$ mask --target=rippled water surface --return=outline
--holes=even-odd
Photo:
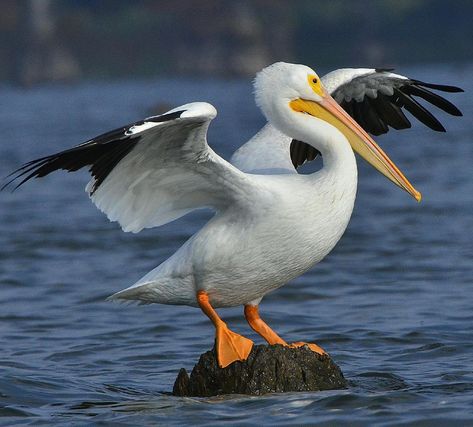
[[[212,346],[213,329],[206,318],[195,308],[164,306],[126,306],[104,302],[105,297],[129,285],[171,255],[209,216],[202,212],[157,229],[146,230],[136,235],[123,233],[90,203],[83,191],[88,175],[60,173],[28,184],[14,193],[0,192],[0,420],[4,425],[92,423],[131,425],[157,424],[168,425],[274,424],[365,425],[465,425],[473,422],[473,141],[471,68],[435,67],[400,70],[422,80],[463,86],[467,93],[449,96],[466,115],[460,120],[438,112],[449,133],[438,134],[418,125],[377,139],[423,193],[424,199],[420,205],[367,166],[361,164],[359,194],[350,226],[338,246],[318,267],[265,298],[260,309],[268,321],[287,340],[315,340],[330,353],[350,381],[350,388],[340,391],[267,395],[263,397],[227,396],[205,399],[173,397],[169,394],[179,367],[191,368],[200,354]],[[51,86],[29,89],[1,88],[0,117],[0,175],[4,176],[25,161],[72,146],[99,133],[148,115],[155,106],[165,102],[172,106],[195,100],[207,100],[217,106],[219,113],[210,130],[209,140],[215,150],[226,157],[264,123],[252,100],[250,83],[228,81],[159,80],[142,82],[91,83],[74,86]],[[241,308],[220,310],[233,328],[259,341],[244,322]]]

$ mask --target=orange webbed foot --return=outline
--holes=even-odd
[[[216,347],[218,364],[222,368],[224,368],[236,361],[243,361],[247,359],[253,347],[253,341],[233,332],[224,324],[217,325],[216,338]]]
[[[216,345],[217,359],[219,367],[223,368],[236,361],[243,361],[247,359],[253,347],[253,341],[231,331],[227,326],[220,318],[210,303],[208,295],[206,291],[200,290],[197,293],[196,298],[199,306],[212,322],[216,329]]]
[[[313,352],[321,355],[322,356],[326,356],[327,352],[321,347],[320,347],[316,344],[299,341],[288,345],[290,346],[288,347],[294,348],[301,347],[305,345],[309,347]]]
[[[251,328],[259,334],[271,345],[277,344],[289,347],[294,348],[300,347],[306,345],[314,352],[321,355],[328,355],[321,347],[313,343],[297,342],[292,344],[288,344],[263,321],[259,315],[258,305],[247,304],[245,307],[245,316]]]
[[[327,353],[319,346],[313,343],[300,342],[297,342],[290,344],[289,347],[294,348],[301,347],[305,345],[306,345],[314,352],[321,355],[327,355]]]

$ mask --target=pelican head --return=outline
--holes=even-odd
[[[256,77],[254,85],[256,101],[266,117],[277,126],[281,113],[285,115],[286,122],[292,114],[304,114],[323,121],[334,127],[343,134],[350,144],[353,150],[392,182],[412,195],[417,201],[421,201],[421,193],[417,191],[381,148],[375,142],[368,134],[330,95],[325,89],[317,73],[309,67],[303,65],[278,62],[263,69]]]

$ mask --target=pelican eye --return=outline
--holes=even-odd
[[[315,74],[311,74],[307,76],[307,81],[312,90],[318,95],[320,96],[324,96],[324,91],[322,87],[322,84],[319,77]]]

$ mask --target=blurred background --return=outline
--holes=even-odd
[[[330,0],[302,0],[294,1],[272,0],[136,0],[131,2],[124,0],[0,0],[0,80],[26,86],[45,81],[73,81],[81,79],[144,77],[161,75],[212,76],[230,77],[251,76],[262,67],[279,60],[306,63],[318,68],[346,66],[394,66],[407,63],[463,63],[473,60],[473,0],[458,0],[448,3],[443,0]]]
[[[292,0],[183,0],[161,1],[139,0],[0,0],[0,180],[28,160],[63,150],[109,130],[175,106],[194,101],[210,101],[220,113],[209,129],[209,145],[226,158],[266,123],[254,102],[251,82],[256,71],[277,60],[294,61],[313,66],[321,75],[337,67],[395,67],[400,74],[428,82],[462,87],[466,93],[439,93],[458,106],[465,117],[452,117],[432,106],[428,107],[449,132],[433,132],[411,117],[412,130],[390,132],[376,139],[425,197],[420,205],[360,160],[359,189],[354,214],[343,239],[321,264],[264,299],[261,309],[267,322],[286,339],[315,341],[328,351],[339,364],[350,383],[350,389],[318,394],[272,395],[260,399],[226,398],[211,401],[176,399],[168,395],[179,368],[189,368],[213,343],[213,327],[197,309],[180,306],[121,306],[105,302],[107,296],[130,285],[167,258],[207,221],[211,213],[198,211],[165,226],[134,234],[122,232],[90,203],[83,190],[89,178],[86,169],[74,174],[56,173],[0,195],[0,425],[91,425],[246,425],[373,425],[470,425],[473,418],[472,326],[473,276],[473,120],[473,44],[473,0]],[[231,328],[261,343],[245,323],[240,307],[221,311]]]

